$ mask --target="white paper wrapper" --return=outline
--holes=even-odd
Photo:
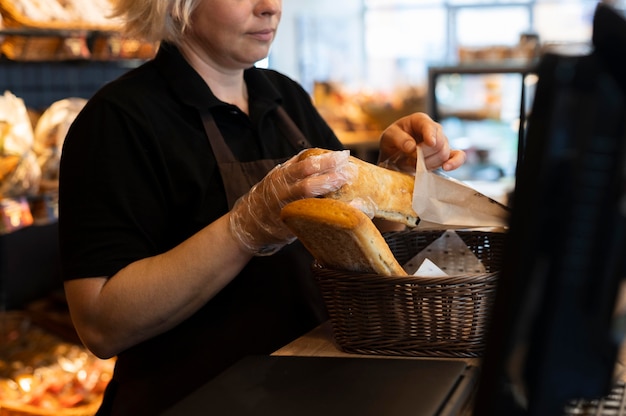
[[[445,277],[449,276],[434,263],[430,259],[426,258],[419,267],[412,275],[418,276],[427,277]]]
[[[472,274],[477,274],[486,273],[486,269],[483,263],[480,261],[463,240],[455,231],[450,230],[443,233],[441,236],[419,252],[411,259],[402,266],[409,275],[428,276],[433,277],[442,274],[437,274],[437,270],[445,275]]]
[[[460,181],[442,174],[427,170],[422,152],[418,149],[415,180],[415,186],[413,194],[413,208],[422,221],[453,227],[507,227],[510,213],[508,207],[474,189]]]

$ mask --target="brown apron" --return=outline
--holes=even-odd
[[[214,152],[225,190],[229,209],[231,209],[237,199],[249,191],[251,187],[265,177],[270,170],[278,164],[283,162],[287,159],[264,159],[248,162],[241,162],[236,159],[225,141],[210,112],[206,111],[202,116],[204,127],[211,147]],[[278,106],[276,110],[277,116],[277,125],[295,148],[301,150],[311,147],[308,141],[282,107]]]
[[[309,272],[313,259],[299,242],[295,241],[271,256],[254,257],[234,280],[193,316],[174,329],[131,349],[118,358],[114,377],[108,386],[98,415],[121,415],[156,414],[188,394],[187,386],[176,381],[185,378],[194,389],[236,362],[242,355],[270,353],[328,318],[320,293]],[[211,115],[207,113],[202,117],[210,145],[215,153],[230,207],[281,160],[270,159],[243,163],[237,161],[225,142]],[[277,125],[297,149],[310,147],[309,143],[283,111],[277,111]],[[151,363],[153,359],[161,362],[167,377],[153,374]]]

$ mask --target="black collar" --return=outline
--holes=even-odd
[[[154,64],[165,79],[172,91],[186,104],[201,110],[228,105],[216,97],[198,73],[188,63],[175,45],[168,43],[162,43],[157,54],[154,59]],[[251,103],[260,101],[267,105],[274,107],[282,102],[282,96],[269,80],[263,70],[253,67],[244,71],[244,78],[247,84]]]

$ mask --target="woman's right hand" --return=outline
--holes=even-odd
[[[349,150],[324,153],[299,160],[297,155],[272,170],[246,194],[237,201],[230,213],[230,227],[232,234],[244,249],[256,255],[270,255],[295,239],[293,235],[280,219],[280,211],[288,203],[298,199],[320,196],[338,189],[350,179]]]

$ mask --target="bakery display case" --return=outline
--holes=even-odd
[[[110,17],[113,5],[107,0],[97,0],[86,2],[82,0],[50,0],[43,2],[34,2],[26,0],[0,0],[0,85],[24,100],[30,109],[42,111],[56,101],[70,97],[88,98],[102,85],[125,72],[140,61],[150,58],[156,51],[157,45],[129,38],[121,34],[119,21]]]
[[[320,114],[333,130],[344,146],[351,151],[352,155],[371,163],[377,163],[379,152],[379,141],[383,130],[396,120],[415,112],[426,112],[426,87],[406,86],[392,92],[372,91],[366,88],[358,89],[349,88],[345,85],[327,82],[316,82],[313,91],[313,100]]]
[[[156,45],[144,43],[122,36],[117,22],[109,17],[111,4],[106,0],[83,1],[75,0],[36,2],[21,0],[0,0],[0,84],[4,88],[0,97],[0,272],[0,306],[4,309],[18,308],[60,286],[58,274],[58,258],[56,196],[59,157],[63,138],[71,122],[84,103],[103,85],[121,75],[150,57],[156,52]]]
[[[125,38],[119,34],[115,25],[105,19],[100,8],[108,5],[108,0],[83,1],[79,0],[34,2],[18,0],[0,0],[0,84],[3,88],[0,97],[0,415],[30,415],[34,416],[93,415],[101,402],[103,388],[111,377],[113,360],[98,360],[84,348],[73,329],[63,294],[60,267],[57,215],[58,163],[63,139],[69,124],[86,101],[102,86],[152,56],[157,47]]]
[[[76,110],[83,101],[69,100],[56,101],[39,119],[34,133],[23,101],[7,91],[0,99],[0,257],[0,416],[24,415],[35,416],[93,415],[101,400],[103,384],[111,377],[109,369],[105,378],[100,380],[102,366],[105,362],[92,356],[81,346],[72,326],[67,305],[61,297],[63,287],[60,272],[60,260],[56,206],[58,167],[58,148],[66,130],[64,120],[69,120],[70,110]],[[52,305],[50,300],[53,293],[58,300]]]
[[[441,124],[453,148],[462,149],[467,153],[468,159],[464,166],[448,174],[454,178],[472,183],[489,195],[506,202],[506,195],[512,190],[519,151],[524,142],[520,140],[531,102],[536,78],[533,72],[534,67],[532,61],[521,63],[482,63],[435,67],[429,67],[428,113]]]
[[[156,46],[125,37],[120,34],[120,25],[118,19],[111,17],[113,11],[111,3],[107,0],[95,0],[87,2],[80,0],[49,0],[45,2],[33,2],[25,0],[0,0],[0,51],[5,58],[17,61],[39,61],[85,59],[125,59],[132,58],[143,59],[153,54]]]
[[[112,376],[115,358],[103,360],[96,357],[76,341],[61,336],[42,325],[29,315],[19,311],[13,311],[0,314],[0,416],[90,416],[95,414],[102,400],[104,390]]]

